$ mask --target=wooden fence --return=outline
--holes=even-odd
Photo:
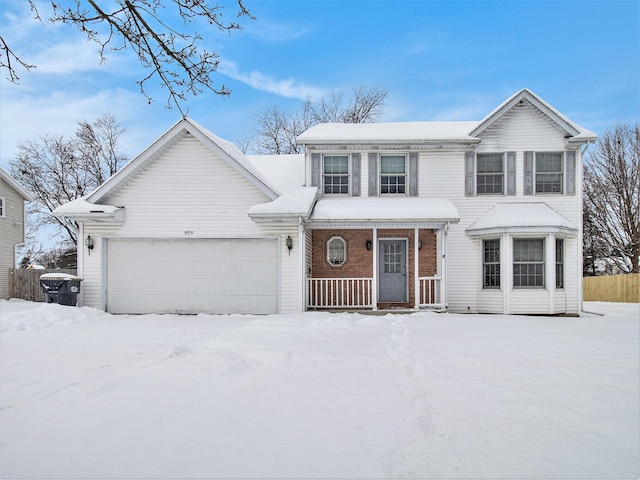
[[[64,273],[76,275],[76,269],[10,269],[8,274],[9,276],[9,298],[15,298],[32,301],[41,302],[46,302],[45,296],[41,291],[39,280],[40,276],[46,273]]]
[[[584,301],[623,302],[636,303],[640,303],[640,273],[636,274],[626,274],[607,276],[583,277],[583,297]]]

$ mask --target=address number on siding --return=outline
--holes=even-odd
[[[194,231],[192,230],[185,230],[184,233],[186,235],[193,235]]]

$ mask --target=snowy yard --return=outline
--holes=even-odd
[[[571,318],[421,313],[379,316],[320,313],[266,316],[112,316],[94,309],[0,300],[0,478],[217,478],[221,477],[304,478],[638,478],[640,474],[640,384],[639,358],[640,304],[587,303],[587,310],[600,313]]]

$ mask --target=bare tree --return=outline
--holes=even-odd
[[[362,123],[373,122],[383,113],[382,108],[388,94],[387,90],[377,87],[371,88],[363,86],[353,88],[351,97],[346,101],[342,92],[335,92],[315,102],[308,99],[304,102],[300,110],[292,113],[283,111],[277,106],[266,109],[256,115],[255,119],[257,126],[254,137],[244,141],[242,147],[245,152],[250,151],[261,154],[280,154],[301,153],[301,147],[296,144],[296,137],[312,126],[321,123]]]
[[[127,159],[117,151],[117,142],[124,129],[120,127],[112,115],[104,114],[91,124],[85,121],[80,122],[75,137],[69,139],[62,136],[44,135],[36,139],[23,142],[19,145],[16,157],[9,162],[12,176],[32,194],[35,200],[29,207],[29,227],[28,238],[33,239],[34,233],[44,227],[52,225],[57,227],[64,239],[61,243],[71,246],[77,244],[77,224],[60,220],[52,215],[53,210],[61,205],[86,195],[96,188],[118,169]]]
[[[617,125],[614,129],[606,131],[602,137],[597,141],[595,150],[588,155],[585,161],[584,185],[585,229],[589,231],[588,243],[585,241],[585,254],[590,254],[595,258],[604,259],[614,264],[624,273],[640,273],[639,263],[640,251],[640,131],[639,126]]]
[[[230,91],[223,85],[215,87],[211,75],[218,69],[218,53],[201,48],[202,34],[192,29],[201,23],[207,28],[212,26],[223,32],[229,32],[243,28],[238,22],[222,20],[224,7],[216,3],[210,4],[205,0],[115,0],[111,1],[81,0],[51,0],[53,12],[49,20],[53,23],[61,23],[76,27],[91,40],[98,43],[101,61],[106,60],[108,50],[121,50],[131,48],[148,74],[137,82],[143,95],[151,102],[152,98],[147,93],[145,86],[150,79],[157,78],[168,90],[167,107],[176,106],[181,110],[180,102],[185,101],[188,94],[197,95],[205,88],[221,95],[229,95]],[[35,67],[19,58],[4,38],[0,35],[0,69],[7,69],[10,82],[19,83],[19,76],[16,68],[20,66],[28,71]],[[255,19],[245,7],[242,0],[237,0],[236,16]],[[43,6],[34,0],[27,0],[36,18],[40,19],[39,9]]]

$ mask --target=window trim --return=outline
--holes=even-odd
[[[565,195],[566,168],[565,153],[564,151],[535,151],[533,158],[533,191],[534,195],[540,195],[544,196],[555,195]],[[560,172],[544,172],[540,173],[538,170],[538,155],[560,155]],[[538,174],[560,175],[559,184],[561,190],[556,192],[552,191],[550,192],[538,191]]]
[[[351,183],[351,155],[340,153],[328,153],[322,154],[321,161],[321,169],[320,176],[322,195],[341,196],[350,196],[352,188]],[[347,174],[325,174],[325,157],[346,157]],[[340,192],[336,193],[332,192],[326,192],[326,188],[325,177],[347,177],[347,182],[346,186],[347,190],[346,192]]]
[[[347,254],[347,248],[346,241],[340,236],[333,236],[327,241],[326,248],[326,259],[329,264],[333,267],[338,267],[342,266],[346,262]],[[331,257],[331,244],[335,241],[339,241],[342,245],[342,255],[343,257],[340,263],[336,263],[332,262]]]
[[[409,155],[406,153],[395,153],[388,152],[378,154],[378,172],[377,177],[378,183],[378,196],[409,196]],[[382,169],[382,161],[383,157],[404,157],[404,173],[401,175],[383,174]],[[383,186],[382,177],[399,177],[404,177],[404,190],[402,193],[394,192],[396,193],[383,192]]]
[[[6,218],[6,201],[5,197],[1,197],[0,195],[0,218]]]
[[[547,254],[547,246],[546,237],[534,236],[536,237],[513,237],[512,242],[512,288],[525,290],[546,289],[546,267],[548,255]],[[542,271],[540,277],[542,280],[542,285],[516,285],[516,265],[542,265]],[[538,261],[520,261],[516,260],[516,243],[522,241],[542,241],[542,260]],[[532,275],[528,273],[523,276]]]
[[[482,240],[482,288],[485,290],[501,290],[501,238],[488,238]],[[497,261],[487,261],[487,242],[497,242]],[[497,274],[495,271],[490,273],[487,272],[487,266],[494,266],[497,265]],[[488,277],[489,278],[497,279],[497,285],[496,282],[487,282]]]
[[[475,156],[475,173],[474,177],[475,189],[475,194],[479,196],[506,196],[506,156],[505,152],[477,152]],[[478,188],[479,184],[479,176],[485,176],[498,175],[495,173],[480,173],[479,170],[480,156],[497,156],[499,155],[502,161],[501,164],[501,193],[490,192],[490,193],[485,192],[481,193]]]

